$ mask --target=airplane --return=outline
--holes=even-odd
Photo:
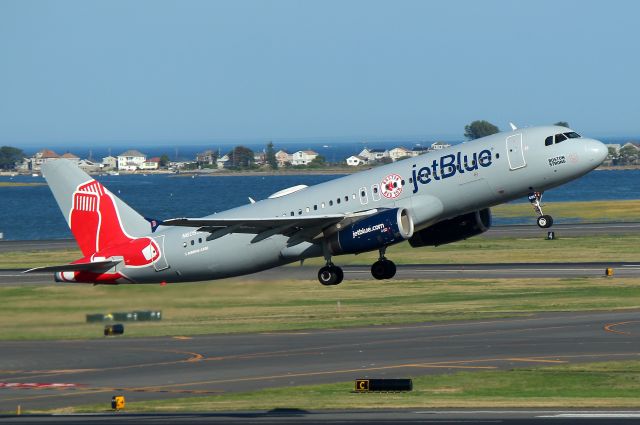
[[[328,286],[342,283],[344,271],[331,260],[337,256],[378,250],[379,256],[370,269],[374,279],[391,279],[396,273],[396,265],[385,256],[387,247],[405,241],[415,248],[453,243],[483,233],[491,227],[491,206],[528,196],[537,215],[537,224],[544,229],[550,227],[554,220],[543,212],[540,200],[543,192],[573,180],[596,168],[607,156],[607,147],[599,141],[581,136],[569,128],[557,126],[517,128],[511,130],[366,170],[309,187],[301,185],[278,191],[267,198],[225,211],[199,218],[174,218],[161,221],[144,218],[98,182],[66,160],[51,161],[42,165],[42,172],[84,256],[70,264],[34,268],[25,272],[53,272],[56,281],[98,284],[187,282],[220,279],[253,273],[314,257],[324,257],[325,265],[318,270],[318,282]]]

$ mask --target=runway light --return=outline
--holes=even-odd
[[[117,411],[125,408],[125,397],[121,395],[119,396],[113,396],[112,398],[111,405],[112,409]]]
[[[355,382],[355,391],[360,393],[365,392],[397,392],[412,391],[412,379],[357,379]]]
[[[613,268],[606,268],[605,272],[605,276],[610,277],[612,277],[614,275],[614,271]]]
[[[104,336],[122,335],[124,332],[124,326],[121,324],[115,324],[113,325],[109,325],[105,326],[104,331]]]

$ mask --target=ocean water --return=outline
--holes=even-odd
[[[236,176],[210,177],[177,177],[169,175],[122,175],[97,177],[101,183],[144,216],[160,219],[176,217],[199,217],[232,208],[249,202],[248,197],[260,200],[279,190],[299,184],[312,185],[340,177],[336,175]],[[29,240],[70,238],[71,234],[57,205],[47,186],[29,187],[0,187],[0,230],[6,240]],[[579,179],[545,193],[544,202],[636,199],[640,199],[640,170],[613,170],[609,171],[594,171]],[[20,176],[12,178],[0,176],[0,181],[45,182],[41,177]],[[507,224],[515,221],[495,219],[494,224]],[[517,202],[528,202],[524,199]]]

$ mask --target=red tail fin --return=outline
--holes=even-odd
[[[79,186],[73,194],[73,203],[69,222],[71,230],[78,243],[83,254],[89,256],[104,249],[105,247],[128,242],[135,239],[126,234],[121,222],[113,197],[99,182],[93,180]]]

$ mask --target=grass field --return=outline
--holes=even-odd
[[[353,392],[354,382],[270,389],[252,392],[177,399],[127,403],[127,412],[187,412],[289,409],[313,410],[328,409],[443,408],[638,408],[640,404],[640,361],[620,361],[499,371],[465,372],[413,378],[414,391],[406,393],[380,393],[358,394]],[[66,412],[93,412],[106,410],[104,404],[67,409]]]
[[[0,287],[0,339],[56,339],[101,338],[102,324],[85,324],[85,314],[151,309],[163,311],[163,320],[159,322],[144,322],[127,324],[127,337],[246,332],[328,328],[368,325],[471,319],[524,315],[542,311],[568,311],[640,308],[640,279],[594,278],[560,280],[554,279],[439,280],[419,281],[353,281],[334,287],[323,287],[315,281],[283,281],[265,282],[234,280],[189,284],[100,286],[70,285]]]
[[[599,201],[577,202],[552,202],[545,205],[544,210],[545,214],[549,214],[558,220],[567,220],[582,222],[630,221],[640,221],[640,200],[621,200],[617,201]],[[529,203],[523,203],[517,204],[512,203],[505,204],[492,208],[492,213],[497,217],[532,217],[533,223],[533,210]]]

